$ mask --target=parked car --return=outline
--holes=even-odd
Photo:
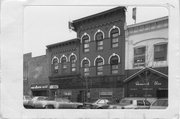
[[[24,96],[23,97],[23,106],[26,108],[30,108],[32,106],[29,104],[30,100],[32,100],[31,96],[26,95]]]
[[[168,99],[166,98],[161,98],[163,99],[158,99],[153,103],[152,104],[150,107],[150,109],[166,109],[168,106]]]
[[[81,109],[83,107],[83,103],[75,102],[71,102],[70,100],[63,98],[57,98],[56,100],[55,98],[55,102],[54,105],[53,105],[55,109]]]
[[[29,101],[30,106],[33,108],[46,108],[47,102],[48,97],[42,96],[37,96],[33,97],[31,101]]]
[[[82,108],[83,104],[84,103],[72,102],[69,100],[65,98],[57,98],[53,100],[48,98],[49,97],[40,96],[36,96],[38,97],[34,97],[31,102],[32,107],[34,108],[38,108],[45,109],[43,108],[48,109],[75,109]]]
[[[113,105],[109,105],[109,109],[149,109],[149,108],[151,104],[150,102],[152,101],[153,102],[152,100],[156,100],[155,99],[151,99],[141,98],[125,98],[121,99],[120,103],[119,103]]]
[[[108,109],[110,101],[107,99],[100,99],[96,100],[96,101],[91,103],[89,102],[85,102],[84,104],[84,108],[95,109]]]

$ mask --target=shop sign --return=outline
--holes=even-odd
[[[60,87],[57,85],[50,85],[49,89],[58,89]]]
[[[137,81],[136,80],[135,85],[140,86],[146,85],[147,86],[148,85],[149,87],[150,83],[148,82],[141,82]],[[153,85],[158,86],[162,85],[163,84],[158,81],[155,81],[154,80]]]
[[[112,92],[100,92],[100,95],[112,95]]]
[[[149,85],[149,82],[146,83],[137,81],[136,80],[135,85],[140,86],[145,85]]]
[[[31,89],[47,89],[48,87],[48,85],[34,85],[36,86],[31,86]]]
[[[162,85],[160,82],[156,81],[154,81],[154,85]]]
[[[72,94],[72,92],[70,91],[64,91],[64,95],[69,96],[73,95]]]

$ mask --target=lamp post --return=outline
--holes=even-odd
[[[88,101],[88,77],[86,75],[84,79],[85,79],[85,101]]]

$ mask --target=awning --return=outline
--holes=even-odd
[[[146,71],[149,71],[161,76],[161,77],[165,77],[163,78],[168,79],[168,75],[167,75],[152,68],[148,67],[145,67],[143,68],[137,72],[127,78],[123,81],[125,83],[129,81],[140,74]]]

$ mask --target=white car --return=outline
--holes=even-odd
[[[35,98],[34,96],[30,102],[29,100],[29,104],[30,104],[32,108],[46,108],[47,102],[48,97],[42,96],[35,96]]]
[[[27,96],[23,96],[23,106],[26,108],[30,108],[32,106],[29,104],[30,100],[32,100],[31,96],[25,95]]]
[[[113,105],[109,105],[109,109],[149,109],[149,108],[151,104],[150,102],[152,102],[147,100],[149,99],[141,98],[125,98],[121,100],[120,103],[115,104]]]
[[[31,101],[31,106],[34,108],[49,109],[73,109],[82,108],[83,104],[81,103],[75,102],[71,102],[70,100],[63,98],[56,98],[55,100],[51,100],[47,98],[49,97],[40,96],[36,96],[38,97],[34,97]]]
[[[111,102],[107,99],[100,99],[96,100],[96,101],[91,103],[87,102],[84,103],[84,108],[95,109],[108,109],[109,105],[109,102]]]
[[[168,99],[166,98],[161,98],[163,99],[158,99],[153,103],[152,104],[150,107],[150,109],[166,109],[168,106]]]

